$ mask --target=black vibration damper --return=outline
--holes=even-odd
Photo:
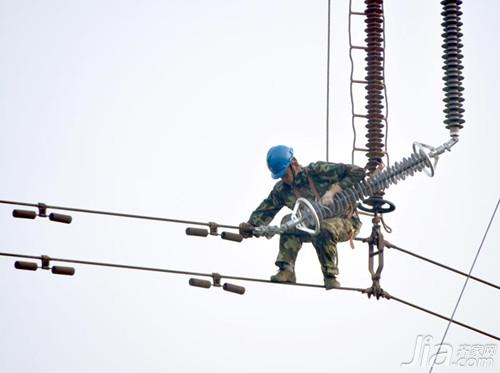
[[[207,280],[198,279],[194,278],[190,278],[189,281],[189,285],[192,286],[204,288],[208,288],[207,289],[211,287],[211,282]]]
[[[72,276],[75,274],[75,270],[73,267],[59,266],[54,266],[51,268],[51,272],[54,274],[63,275]]]
[[[188,227],[185,232],[187,233],[185,234],[192,236],[207,237],[209,233],[207,229],[200,228],[196,228]]]
[[[224,283],[223,286],[223,290],[234,293],[242,295],[245,293],[245,289],[244,287],[228,283]]]
[[[49,220],[62,223],[69,224],[72,222],[72,217],[69,215],[60,214],[56,213],[50,213],[49,216]]]
[[[36,212],[31,210],[27,210],[15,209],[12,213],[13,217],[17,218],[30,219],[34,219],[37,217],[37,213]]]
[[[14,265],[16,269],[24,270],[35,271],[38,269],[38,264],[34,262],[18,261],[16,261]]]
[[[244,237],[239,234],[236,233],[226,232],[225,231],[221,233],[221,238],[225,240],[228,240],[238,242],[242,242],[243,238]]]

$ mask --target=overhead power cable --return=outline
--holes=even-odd
[[[422,311],[437,317],[455,324],[470,330],[491,338],[500,341],[500,337],[481,330],[471,326],[447,317],[425,308],[412,303],[391,295],[389,295],[389,299],[391,299],[403,304]],[[435,355],[438,356],[438,353]]]
[[[134,270],[158,272],[182,275],[188,275],[204,277],[213,277],[213,273],[208,273],[188,271],[149,267],[101,262],[83,260],[73,259],[56,258],[45,256],[37,256],[0,252],[0,256],[29,259],[40,260],[45,259],[54,262],[68,263],[84,265],[105,267]],[[245,281],[265,283],[278,284],[269,280],[254,278],[237,276],[225,275],[220,274],[220,277],[225,279]],[[324,288],[324,285],[304,283],[288,283],[284,285],[287,285],[303,287]],[[365,290],[361,288],[345,287],[340,287],[335,290],[343,290],[361,292],[361,293]]]
[[[393,245],[389,247],[401,252],[412,256],[440,267],[461,275],[489,286],[500,290],[500,286],[477,277],[466,273],[428,258],[422,256],[407,250],[398,247]]]
[[[500,203],[500,198],[499,198],[486,229],[471,266],[467,277],[458,298],[455,306],[444,333],[440,344],[439,345],[438,350],[435,356],[439,356],[440,351],[443,344],[445,340],[450,326],[453,321],[454,317],[467,285],[472,272],[475,265],[484,243],[489,232],[491,226],[494,219]],[[431,373],[433,369],[436,359],[434,360],[431,367],[429,373]]]
[[[38,208],[42,205],[46,209],[76,212],[81,213],[93,214],[110,216],[128,218],[158,221],[173,223],[207,226],[210,227],[214,225],[221,228],[238,229],[238,226],[232,225],[220,224],[208,222],[204,222],[167,218],[150,216],[134,214],[115,212],[104,211],[69,207],[55,206],[38,203],[39,204],[4,200],[0,200],[0,204],[23,206]]]
[[[66,263],[124,269],[146,271],[166,273],[181,275],[189,275],[203,277],[208,277],[214,279],[223,279],[255,282],[267,284],[282,285],[315,288],[324,288],[324,286],[319,284],[299,283],[292,284],[288,283],[276,283],[265,279],[209,273],[177,270],[121,264],[81,260],[74,259],[54,258],[43,255],[37,256],[0,252],[0,256],[20,258]],[[454,323],[455,324],[500,341],[500,338],[490,333],[485,332],[469,325],[451,319],[432,311],[401,299],[386,293],[385,298],[394,300],[401,303]],[[366,293],[367,289],[352,287],[340,287],[333,290],[353,291],[360,293]]]

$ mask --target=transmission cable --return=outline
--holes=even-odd
[[[214,278],[215,273],[208,273],[168,269],[121,264],[81,260],[74,259],[54,258],[46,256],[36,256],[10,253],[0,252],[0,256],[40,260],[94,266],[134,270],[157,272],[181,275],[188,275]],[[444,316],[386,293],[386,298],[391,299],[435,316],[449,321],[455,324],[500,341],[500,337],[494,335],[483,331],[471,326],[446,317]],[[227,275],[215,274],[220,278],[234,280],[254,282],[279,285],[285,285],[314,288],[324,288],[324,285],[304,283],[278,283],[263,279],[247,277]],[[333,290],[338,290],[351,291],[361,293],[366,293],[367,289],[352,287],[340,287]]]
[[[430,263],[448,270],[484,284],[497,289],[500,290],[500,286],[472,275],[466,273],[436,261],[412,252],[396,246],[391,244],[390,248],[401,252],[417,258]]]
[[[149,220],[166,222],[175,223],[196,225],[209,226],[214,224],[218,227],[232,229],[238,229],[238,226],[212,223],[195,221],[167,218],[150,216],[115,212],[104,211],[69,207],[56,206],[48,205],[43,204],[45,209],[49,209],[75,212],[120,217],[128,218]],[[0,200],[0,204],[4,204],[22,206],[26,206],[38,208],[40,207],[40,204],[21,202],[14,201]]]
[[[429,372],[430,373],[432,372],[435,362],[441,351],[441,347],[445,340],[450,326],[453,321],[456,312],[459,304],[461,300],[469,279],[482,248],[496,214],[498,207],[500,203],[500,198],[499,198],[496,205],[487,227],[480,244],[475,257],[470,268],[469,273],[465,281],[451,316],[444,333],[440,344],[439,345],[437,353],[435,355],[436,359],[434,359]]]
[[[158,272],[182,275],[188,275],[204,277],[213,277],[213,273],[208,273],[188,271],[140,266],[92,261],[73,259],[57,258],[45,256],[41,256],[25,255],[21,254],[0,252],[0,256],[21,258],[39,260],[46,259],[53,262],[70,263],[84,265],[105,267],[134,270]],[[244,281],[275,284],[282,284],[263,279],[228,275],[220,275],[221,278]],[[324,285],[305,283],[284,283],[287,285],[303,287],[324,288]],[[354,291],[362,293],[365,289],[350,287],[340,287],[334,289],[339,290]]]
[[[389,295],[389,299],[391,299],[403,304],[407,305],[411,307],[422,311],[442,319],[449,321],[449,324],[453,323],[460,326],[478,333],[496,340],[500,341],[500,337],[478,329],[469,325],[463,323],[455,320],[447,317],[425,308],[412,303],[391,295]],[[439,350],[436,355],[438,357]]]

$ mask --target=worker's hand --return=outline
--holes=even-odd
[[[372,178],[379,175],[384,169],[385,168],[385,164],[382,162],[381,162],[372,173],[369,177]]]
[[[334,196],[342,191],[342,189],[339,184],[335,184],[331,186],[331,187],[322,197],[320,201],[323,205],[325,205],[329,206],[333,204]]]
[[[239,234],[244,238],[251,238],[253,235],[253,231],[255,227],[251,224],[247,222],[242,222],[244,223],[239,224]]]

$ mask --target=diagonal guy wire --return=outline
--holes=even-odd
[[[467,277],[465,281],[454,309],[449,322],[446,328],[440,344],[439,345],[438,350],[436,354],[430,369],[428,373],[432,373],[434,365],[440,353],[441,347],[444,342],[448,332],[449,328],[454,317],[464,292],[470,276],[474,267],[481,250],[493,221],[500,203],[500,197],[497,201],[496,206],[491,217],[488,225],[484,234],[477,252],[470,269]]]

